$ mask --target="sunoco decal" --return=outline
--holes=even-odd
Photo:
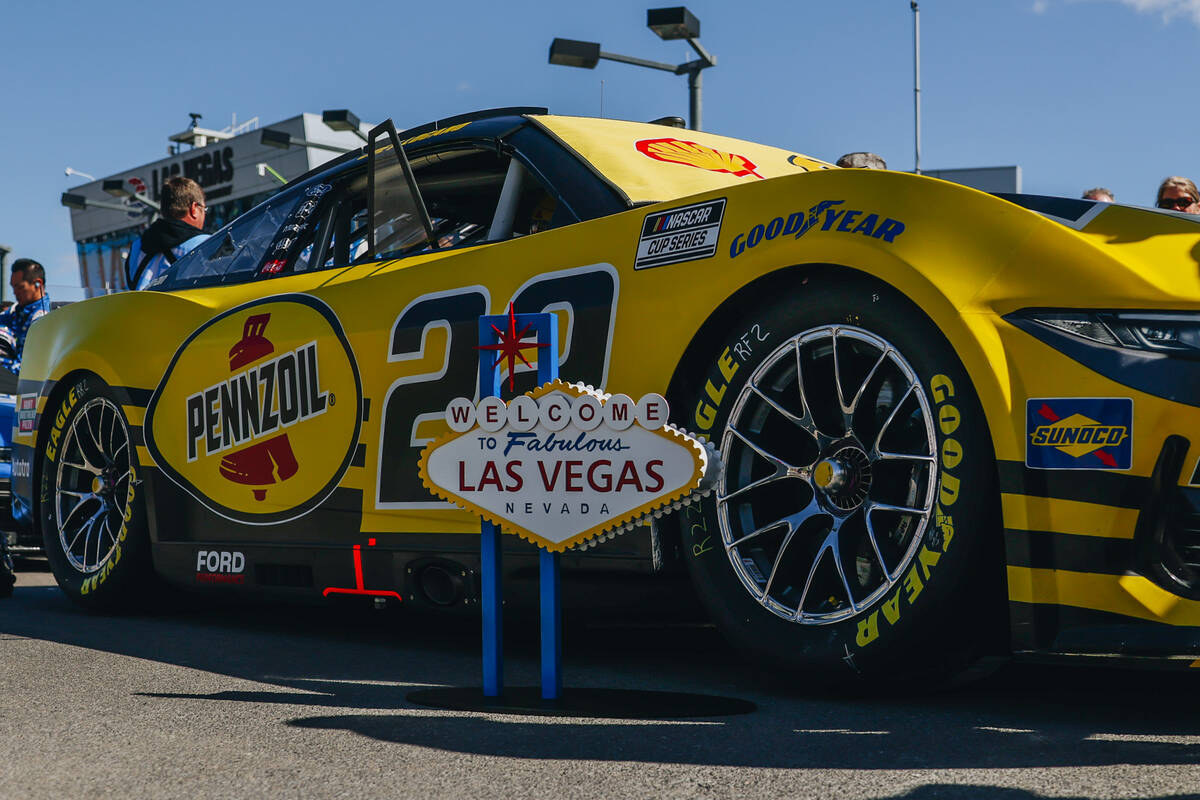
[[[721,198],[713,201],[650,214],[644,220],[634,265],[634,269],[643,269],[711,257],[715,254],[726,200]]]
[[[290,520],[315,508],[334,490],[352,459],[361,423],[361,382],[356,362],[339,320],[325,303],[306,295],[283,295],[256,301],[224,313],[200,328],[180,347],[149,403],[145,426],[146,446],[166,474],[215,513],[247,524],[272,524]]]
[[[1076,469],[1129,470],[1132,463],[1132,436],[1133,400],[1126,398],[1027,398],[1026,453],[1026,466],[1039,469]]]

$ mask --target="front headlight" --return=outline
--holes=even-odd
[[[1023,310],[1008,316],[1022,318],[1080,338],[1103,344],[1146,352],[1169,354],[1189,358],[1200,359],[1200,312],[1096,311],[1076,311],[1045,309]]]

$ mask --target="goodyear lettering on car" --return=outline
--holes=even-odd
[[[804,211],[794,211],[786,217],[778,216],[764,223],[755,224],[748,232],[737,234],[731,242],[729,253],[732,259],[766,241],[771,241],[781,236],[791,236],[796,239],[817,228],[821,230],[860,235],[891,243],[906,230],[905,223],[876,212],[869,212],[841,207],[845,200],[823,200]]]
[[[716,253],[723,213],[726,202],[725,197],[712,201],[650,214],[644,219],[634,264],[634,269],[643,269],[711,257]]]
[[[1122,470],[1130,469],[1132,464],[1132,435],[1133,401],[1129,398],[1028,398],[1026,404],[1026,466],[1037,469],[1099,469]]]
[[[938,427],[944,437],[938,455],[941,474],[932,522],[934,530],[926,532],[913,562],[890,596],[885,599],[879,608],[857,623],[856,645],[864,647],[879,638],[880,623],[895,626],[903,617],[905,605],[911,607],[918,601],[942,556],[948,551],[955,534],[953,517],[950,510],[960,497],[961,483],[954,471],[961,463],[964,454],[962,446],[952,435],[962,422],[958,407],[952,401],[955,395],[954,385],[950,378],[939,373],[930,380],[930,387],[937,413]]]
[[[353,457],[361,424],[362,390],[357,364],[339,320],[324,303],[307,295],[280,295],[243,305],[214,318],[192,334],[175,355],[147,409],[146,446],[165,474],[213,511],[225,517],[250,524],[275,524],[303,515],[321,503],[337,485]]]

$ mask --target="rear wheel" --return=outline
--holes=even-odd
[[[95,377],[78,379],[59,400],[41,455],[39,518],[45,551],[58,584],[74,600],[91,608],[110,609],[126,605],[150,580],[149,547],[137,456],[124,415],[107,386]]]
[[[686,427],[705,430],[719,445],[727,469],[716,494],[681,515],[686,556],[694,582],[715,620],[734,643],[778,662],[851,674],[891,673],[971,654],[986,611],[993,607],[985,562],[999,528],[991,449],[984,416],[967,374],[943,336],[909,301],[888,288],[858,277],[813,278],[791,299],[747,316],[729,336],[692,401]]]

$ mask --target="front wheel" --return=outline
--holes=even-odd
[[[146,587],[150,578],[149,546],[137,457],[125,417],[108,387],[95,377],[76,379],[53,410],[52,424],[40,452],[40,493],[39,516],[45,552],[59,586],[75,601],[89,608],[109,610],[124,606]]]
[[[679,515],[685,556],[696,587],[716,622],[736,645],[776,662],[848,675],[892,674],[970,654],[984,632],[995,633],[996,620],[988,619],[998,587],[987,567],[1000,530],[992,451],[983,412],[968,375],[941,333],[915,306],[891,289],[857,276],[813,276],[789,298],[744,318],[727,336],[692,396],[686,427],[708,433],[719,445],[727,469],[715,495]]]

